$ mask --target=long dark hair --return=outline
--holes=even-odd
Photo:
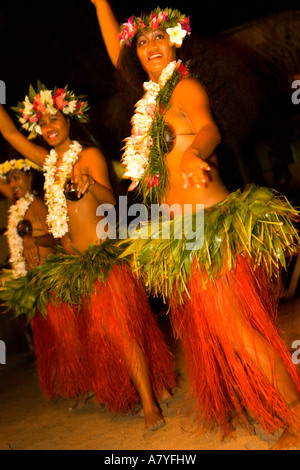
[[[208,36],[196,33],[185,37],[181,47],[176,50],[176,58],[188,64],[189,69],[193,77],[197,78],[204,86],[210,98],[211,106],[214,117],[219,127],[224,139],[228,142],[245,138],[250,132],[261,110],[266,91],[257,71],[253,57],[249,50],[229,35],[216,34]],[[117,66],[116,80],[118,91],[131,110],[136,102],[143,94],[143,82],[149,79],[141,66],[136,51],[136,36],[132,43],[132,47],[123,46]]]
[[[131,47],[123,46],[117,63],[116,82],[118,91],[127,104],[132,108],[139,98],[140,99],[143,93],[143,83],[149,79],[146,73],[143,69],[137,56],[136,50],[137,44],[137,34],[133,39]],[[186,49],[190,50],[187,43],[189,42],[190,38],[186,37],[183,42],[182,47],[176,50],[176,58],[185,61],[188,53],[184,53]]]

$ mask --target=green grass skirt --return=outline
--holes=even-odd
[[[255,270],[259,266],[263,268],[268,277],[278,277],[281,268],[286,268],[286,260],[296,252],[300,237],[293,223],[300,219],[300,213],[294,209],[285,197],[276,191],[268,188],[249,185],[243,190],[239,190],[230,194],[226,199],[204,211],[204,234],[202,247],[198,249],[197,242],[193,249],[187,249],[187,245],[196,242],[196,235],[193,240],[193,229],[188,233],[184,225],[184,219],[191,218],[194,225],[186,224],[195,228],[197,215],[177,216],[172,221],[161,221],[151,222],[152,237],[148,234],[149,226],[142,227],[139,233],[140,238],[132,239],[120,243],[124,248],[122,255],[123,259],[131,260],[134,269],[141,277],[149,293],[156,296],[161,296],[165,299],[172,297],[175,287],[181,298],[186,289],[195,262],[208,274],[203,283],[207,282],[208,278],[217,274],[224,269],[234,269],[237,255],[242,254],[250,260]],[[171,237],[163,239],[164,230],[170,230]]]
[[[111,271],[112,267],[116,264],[120,265],[121,261],[119,257],[120,249],[116,245],[115,240],[108,240],[100,245],[91,245],[83,254],[68,255],[63,252],[58,252],[48,256],[43,264],[34,268],[25,276],[18,278],[13,277],[10,270],[5,270],[0,279],[0,302],[8,309],[12,309],[16,316],[24,314],[31,320],[37,310],[46,317],[46,312],[49,301],[54,302],[65,303],[71,306],[75,305],[80,307],[83,298],[89,298],[94,288],[97,279],[105,283]]]

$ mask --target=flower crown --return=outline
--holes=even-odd
[[[13,170],[19,170],[28,171],[32,169],[39,170],[37,171],[42,171],[42,168],[27,159],[14,159],[6,161],[4,163],[0,164],[0,178],[7,178],[9,172]]]
[[[142,15],[141,17],[131,16],[126,23],[123,23],[120,28],[120,32],[119,37],[121,46],[125,45],[130,47],[137,32],[146,29],[150,29],[154,30],[161,29],[165,29],[169,35],[171,43],[179,47],[181,46],[183,38],[188,34],[190,34],[190,19],[175,9],[167,8],[162,11],[159,6],[148,15]]]
[[[37,83],[38,89],[37,93],[31,84],[29,88],[29,93],[23,102],[19,102],[17,107],[13,107],[12,110],[16,112],[19,121],[22,127],[30,133],[29,138],[34,138],[37,134],[41,134],[41,129],[38,123],[39,118],[45,113],[55,114],[60,111],[66,115],[73,117],[84,123],[89,121],[88,115],[85,113],[89,110],[88,102],[81,100],[86,97],[82,95],[77,96],[71,91],[69,91],[67,86],[64,88],[59,88],[55,87],[53,91],[48,89],[39,81]]]

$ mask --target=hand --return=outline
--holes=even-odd
[[[23,238],[23,253],[25,260],[27,263],[29,267],[29,269],[34,266],[36,266],[40,264],[40,260],[39,251],[34,239],[35,238],[30,235],[25,235]]]
[[[92,176],[83,174],[77,174],[72,177],[72,181],[76,186],[76,190],[78,198],[79,198],[89,190],[90,185],[94,184],[95,182]]]
[[[188,151],[183,155],[181,163],[180,168],[183,178],[183,186],[185,190],[189,186],[195,186],[199,188],[207,183],[208,179],[207,171],[208,172],[210,171],[210,167],[208,163],[200,158],[194,155],[191,151]]]

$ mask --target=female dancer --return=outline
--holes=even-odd
[[[11,308],[16,315],[27,314],[27,302],[26,298],[30,298],[30,279],[35,267],[46,262],[47,257],[54,252],[54,248],[57,242],[49,232],[46,220],[48,214],[47,207],[43,199],[41,168],[27,159],[20,158],[7,161],[0,165],[1,184],[0,191],[13,202],[9,209],[7,235],[10,256],[9,261],[11,269],[4,272],[1,278],[2,285],[0,296],[5,305]],[[82,352],[78,339],[77,327],[73,313],[66,305],[60,307],[59,312],[55,306],[49,303],[46,318],[38,312],[33,311],[30,317],[33,337],[33,342],[41,391],[46,398],[53,398],[58,396],[71,397],[76,397],[90,388],[82,361]],[[64,331],[68,331],[68,344],[64,343],[65,335]],[[25,287],[20,292],[20,285]]]
[[[235,413],[242,417],[244,412],[251,412],[269,432],[285,427],[284,433],[274,448],[285,448],[300,443],[300,406],[299,401],[300,383],[297,371],[275,326],[275,306],[270,286],[272,277],[285,262],[284,256],[294,253],[299,237],[290,220],[298,218],[298,214],[282,196],[273,191],[251,185],[244,190],[230,194],[219,175],[216,149],[222,138],[212,115],[209,96],[201,83],[191,77],[187,68],[180,61],[176,61],[176,52],[184,37],[190,33],[189,19],[176,10],[158,8],[147,15],[133,16],[119,28],[118,23],[107,0],[93,0],[108,53],[113,63],[123,74],[124,85],[139,76],[133,65],[139,63],[139,69],[147,73],[149,81],[144,83],[145,96],[136,104],[132,134],[126,141],[123,162],[126,166],[125,177],[133,179],[130,189],[137,187],[147,204],[164,202],[175,218],[154,226],[155,238],[151,239],[141,229],[141,236],[125,254],[135,254],[138,267],[150,291],[163,295],[171,304],[171,319],[175,333],[182,341],[191,386],[198,403],[199,419],[204,419],[204,426],[218,422],[224,432],[230,431],[231,425],[229,418]],[[198,204],[204,204],[204,242],[191,250],[186,250],[186,243],[193,233],[182,230],[182,218],[191,217],[197,224]],[[166,241],[162,235],[166,227],[173,230],[174,239]]]
[[[87,104],[65,88],[52,91],[40,85],[40,90],[26,99],[18,108],[21,124],[32,133],[40,133],[47,144],[53,147],[48,156],[44,148],[26,139],[16,128],[4,109],[0,108],[0,130],[9,143],[35,162],[43,166],[45,173],[45,197],[49,213],[47,219],[49,230],[55,238],[59,238],[66,254],[53,255],[34,274],[30,287],[40,300],[50,301],[52,290],[60,302],[66,302],[78,311],[77,319],[80,340],[84,347],[85,365],[91,379],[91,390],[95,392],[97,400],[106,404],[107,408],[116,412],[126,412],[136,405],[140,397],[143,408],[146,428],[156,430],[163,426],[165,422],[157,403],[165,392],[176,384],[169,353],[163,341],[161,333],[150,310],[146,294],[141,284],[136,282],[129,268],[118,260],[118,253],[112,241],[102,242],[101,238],[106,236],[104,232],[99,234],[98,224],[101,218],[96,216],[98,206],[102,204],[115,205],[115,196],[109,177],[106,161],[100,150],[94,146],[83,147],[79,142],[71,139],[70,130],[75,119],[86,123]],[[73,180],[76,184],[76,196],[70,196]]]

